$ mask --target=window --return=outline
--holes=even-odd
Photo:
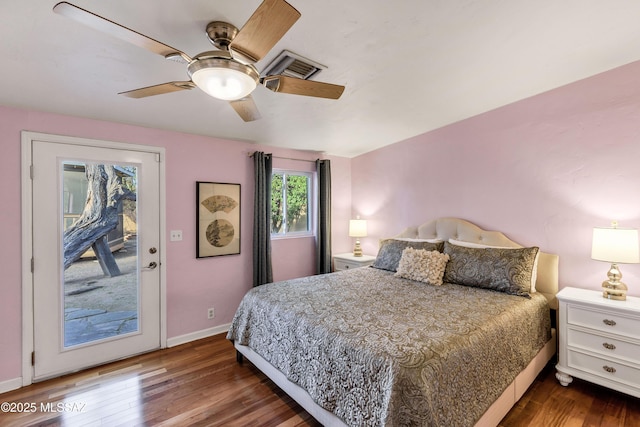
[[[312,173],[276,170],[272,171],[271,193],[271,237],[291,237],[312,235],[312,222],[313,206],[311,197],[312,191]]]

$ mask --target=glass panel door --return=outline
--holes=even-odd
[[[160,344],[161,316],[160,284],[161,280],[160,249],[160,165],[157,152],[129,150],[127,144],[106,143],[103,147],[95,140],[83,144],[33,140],[32,145],[32,194],[33,264],[34,380],[47,378],[158,348]]]

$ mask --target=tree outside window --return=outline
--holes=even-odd
[[[271,187],[272,191],[271,204],[271,230],[272,236],[284,236],[307,235],[311,234],[311,183],[312,175],[309,173],[277,170],[272,173],[272,182]]]

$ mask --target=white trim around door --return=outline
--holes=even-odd
[[[164,147],[131,144],[125,143],[23,131],[21,137],[22,150],[21,157],[22,170],[21,175],[22,249],[22,385],[26,386],[32,383],[34,379],[34,372],[32,362],[32,357],[34,350],[34,321],[32,257],[33,251],[33,217],[32,210],[33,206],[32,175],[32,151],[33,141],[40,141],[64,144],[155,153],[159,159],[160,223],[160,265],[163,270],[160,276],[160,348],[167,348],[166,301],[166,233],[166,192],[165,169],[165,151]]]

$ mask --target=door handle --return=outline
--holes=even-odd
[[[143,268],[143,269],[147,269],[152,270],[154,269],[159,265],[155,262],[150,262],[148,266],[144,267]]]

